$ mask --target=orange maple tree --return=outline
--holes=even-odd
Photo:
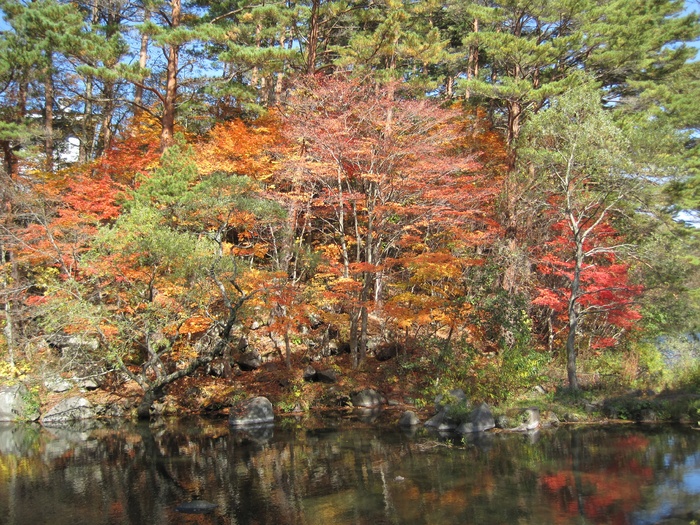
[[[331,300],[345,310],[350,328],[349,339],[356,367],[365,357],[369,312],[383,303],[392,268],[398,259],[404,267],[416,268],[422,260],[429,269],[430,252],[437,261],[460,258],[487,242],[495,225],[483,208],[485,201],[497,192],[483,183],[484,175],[474,153],[467,152],[460,142],[466,128],[458,112],[439,107],[433,100],[407,100],[395,95],[401,86],[382,87],[372,83],[335,77],[312,79],[299,86],[289,100],[290,111],[285,123],[288,140],[298,148],[285,164],[284,177],[289,187],[304,189],[307,196],[306,242],[316,244],[326,260],[323,274]]]

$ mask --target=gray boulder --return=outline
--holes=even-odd
[[[65,357],[76,355],[80,355],[97,351],[99,348],[99,340],[88,336],[80,335],[56,334],[50,338],[49,343],[56,348],[60,350],[61,354]]]
[[[453,389],[445,395],[439,395],[434,399],[436,412],[439,412],[444,409],[449,410],[459,406],[469,406],[469,401],[465,392],[461,389]]]
[[[333,384],[337,382],[337,375],[333,369],[324,369],[326,370],[317,371],[316,376],[316,381],[323,383]]]
[[[385,397],[373,389],[366,389],[351,395],[352,406],[370,408],[379,406],[385,403]]]
[[[477,432],[481,432],[495,428],[495,420],[490,408],[486,403],[482,403],[468,415],[468,421],[461,423],[457,429],[458,433],[465,434]]]
[[[538,408],[533,407],[524,410],[522,416],[523,422],[520,426],[519,429],[526,431],[534,430],[540,427],[540,412]]]
[[[303,372],[303,377],[304,381],[311,382],[318,382],[331,384],[337,382],[337,375],[333,369],[328,369],[317,371],[312,365],[308,365]]]
[[[253,350],[252,351],[248,351],[240,355],[235,361],[238,365],[242,371],[251,371],[256,370],[260,368],[262,364],[261,356],[257,351]]]
[[[560,422],[559,418],[556,414],[552,412],[547,412],[544,416],[540,421],[540,426],[543,428],[548,428],[555,427],[559,426]]]
[[[386,343],[378,346],[375,351],[375,356],[378,361],[387,361],[397,356],[401,353],[402,349],[400,343]]]
[[[27,421],[35,421],[39,418],[38,403],[33,402],[32,396],[24,384],[18,384],[13,386],[4,386],[0,387],[0,422]]]
[[[60,425],[73,422],[97,417],[97,414],[89,400],[82,397],[71,397],[61,401],[41,417],[42,424],[49,426],[52,425]]]
[[[89,391],[95,390],[99,388],[99,384],[92,378],[73,378],[77,386],[81,389]]]
[[[274,413],[272,403],[265,397],[259,396],[238,403],[231,408],[229,419],[229,424],[234,427],[241,427],[270,424],[274,423]]]
[[[447,411],[443,409],[433,416],[433,417],[426,421],[424,425],[429,428],[432,428],[440,432],[445,432],[454,431],[458,427],[459,423],[458,421],[452,418],[447,416]]]
[[[419,425],[420,421],[416,414],[412,411],[405,411],[399,420],[399,425],[402,427],[413,427]]]
[[[519,411],[518,414],[511,417],[503,416],[496,417],[496,427],[513,432],[527,432],[535,430],[541,427],[539,408],[533,407]]]
[[[496,428],[507,430],[513,427],[513,423],[511,419],[506,414],[501,414],[495,418]]]
[[[309,365],[304,369],[303,374],[303,380],[308,382],[312,382],[317,380],[317,372],[313,366]]]
[[[436,396],[435,401],[436,414],[425,423],[426,427],[433,428],[441,432],[448,432],[456,430],[461,424],[467,420],[467,413],[470,407],[470,403],[464,391],[460,389],[454,389],[445,395],[440,395]]]
[[[376,423],[381,415],[383,410],[379,407],[360,407],[354,409],[353,413],[357,419],[359,421],[363,423]]]
[[[59,376],[47,378],[44,382],[46,389],[52,392],[58,393],[62,393],[72,389],[74,385],[72,382]]]

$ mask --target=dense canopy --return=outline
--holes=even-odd
[[[361,370],[371,358],[397,357],[407,372],[420,369],[426,394],[458,384],[487,399],[504,399],[548,378],[578,389],[581,370],[611,372],[636,381],[644,371],[643,356],[653,338],[697,332],[700,315],[698,234],[685,219],[699,218],[700,69],[695,57],[700,20],[681,0],[377,0],[304,0],[299,2],[176,0],[0,0],[0,144],[2,148],[0,231],[2,327],[0,355],[10,375],[38,368],[42,355],[53,355],[72,374],[101,377],[118,372],[143,388],[142,416],[172,383],[222,361],[225,382],[238,355],[253,348],[268,361],[279,355],[294,380],[304,359],[320,359],[347,347],[352,369]]]

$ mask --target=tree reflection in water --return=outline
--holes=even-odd
[[[0,427],[0,514],[7,525],[164,524],[168,523],[310,525],[399,523],[403,524],[526,523],[538,524],[609,523],[656,523],[669,516],[685,516],[696,520],[698,489],[686,481],[700,477],[700,433],[672,427],[647,428],[632,426],[559,430],[528,435],[485,434],[455,445],[421,429],[412,436],[395,429],[340,420],[310,423],[287,422],[281,426],[231,431],[225,421],[198,420],[146,425],[54,430],[31,426]],[[175,511],[179,504],[201,499],[217,505],[210,514],[185,514]]]

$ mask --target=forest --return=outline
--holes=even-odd
[[[33,381],[48,374],[92,380],[107,390],[130,382],[141,390],[140,416],[181,381],[238,395],[244,360],[276,366],[278,408],[309,408],[303,367],[318,362],[358,385],[364,373],[420,402],[458,385],[474,398],[499,403],[539,385],[576,391],[603,382],[627,387],[674,386],[668,363],[684,361],[686,385],[699,389],[700,367],[691,349],[700,327],[700,64],[696,57],[700,18],[692,3],[679,0],[90,0],[0,0],[0,123],[1,167],[0,382]],[[383,363],[392,363],[391,372],[376,376]]]

